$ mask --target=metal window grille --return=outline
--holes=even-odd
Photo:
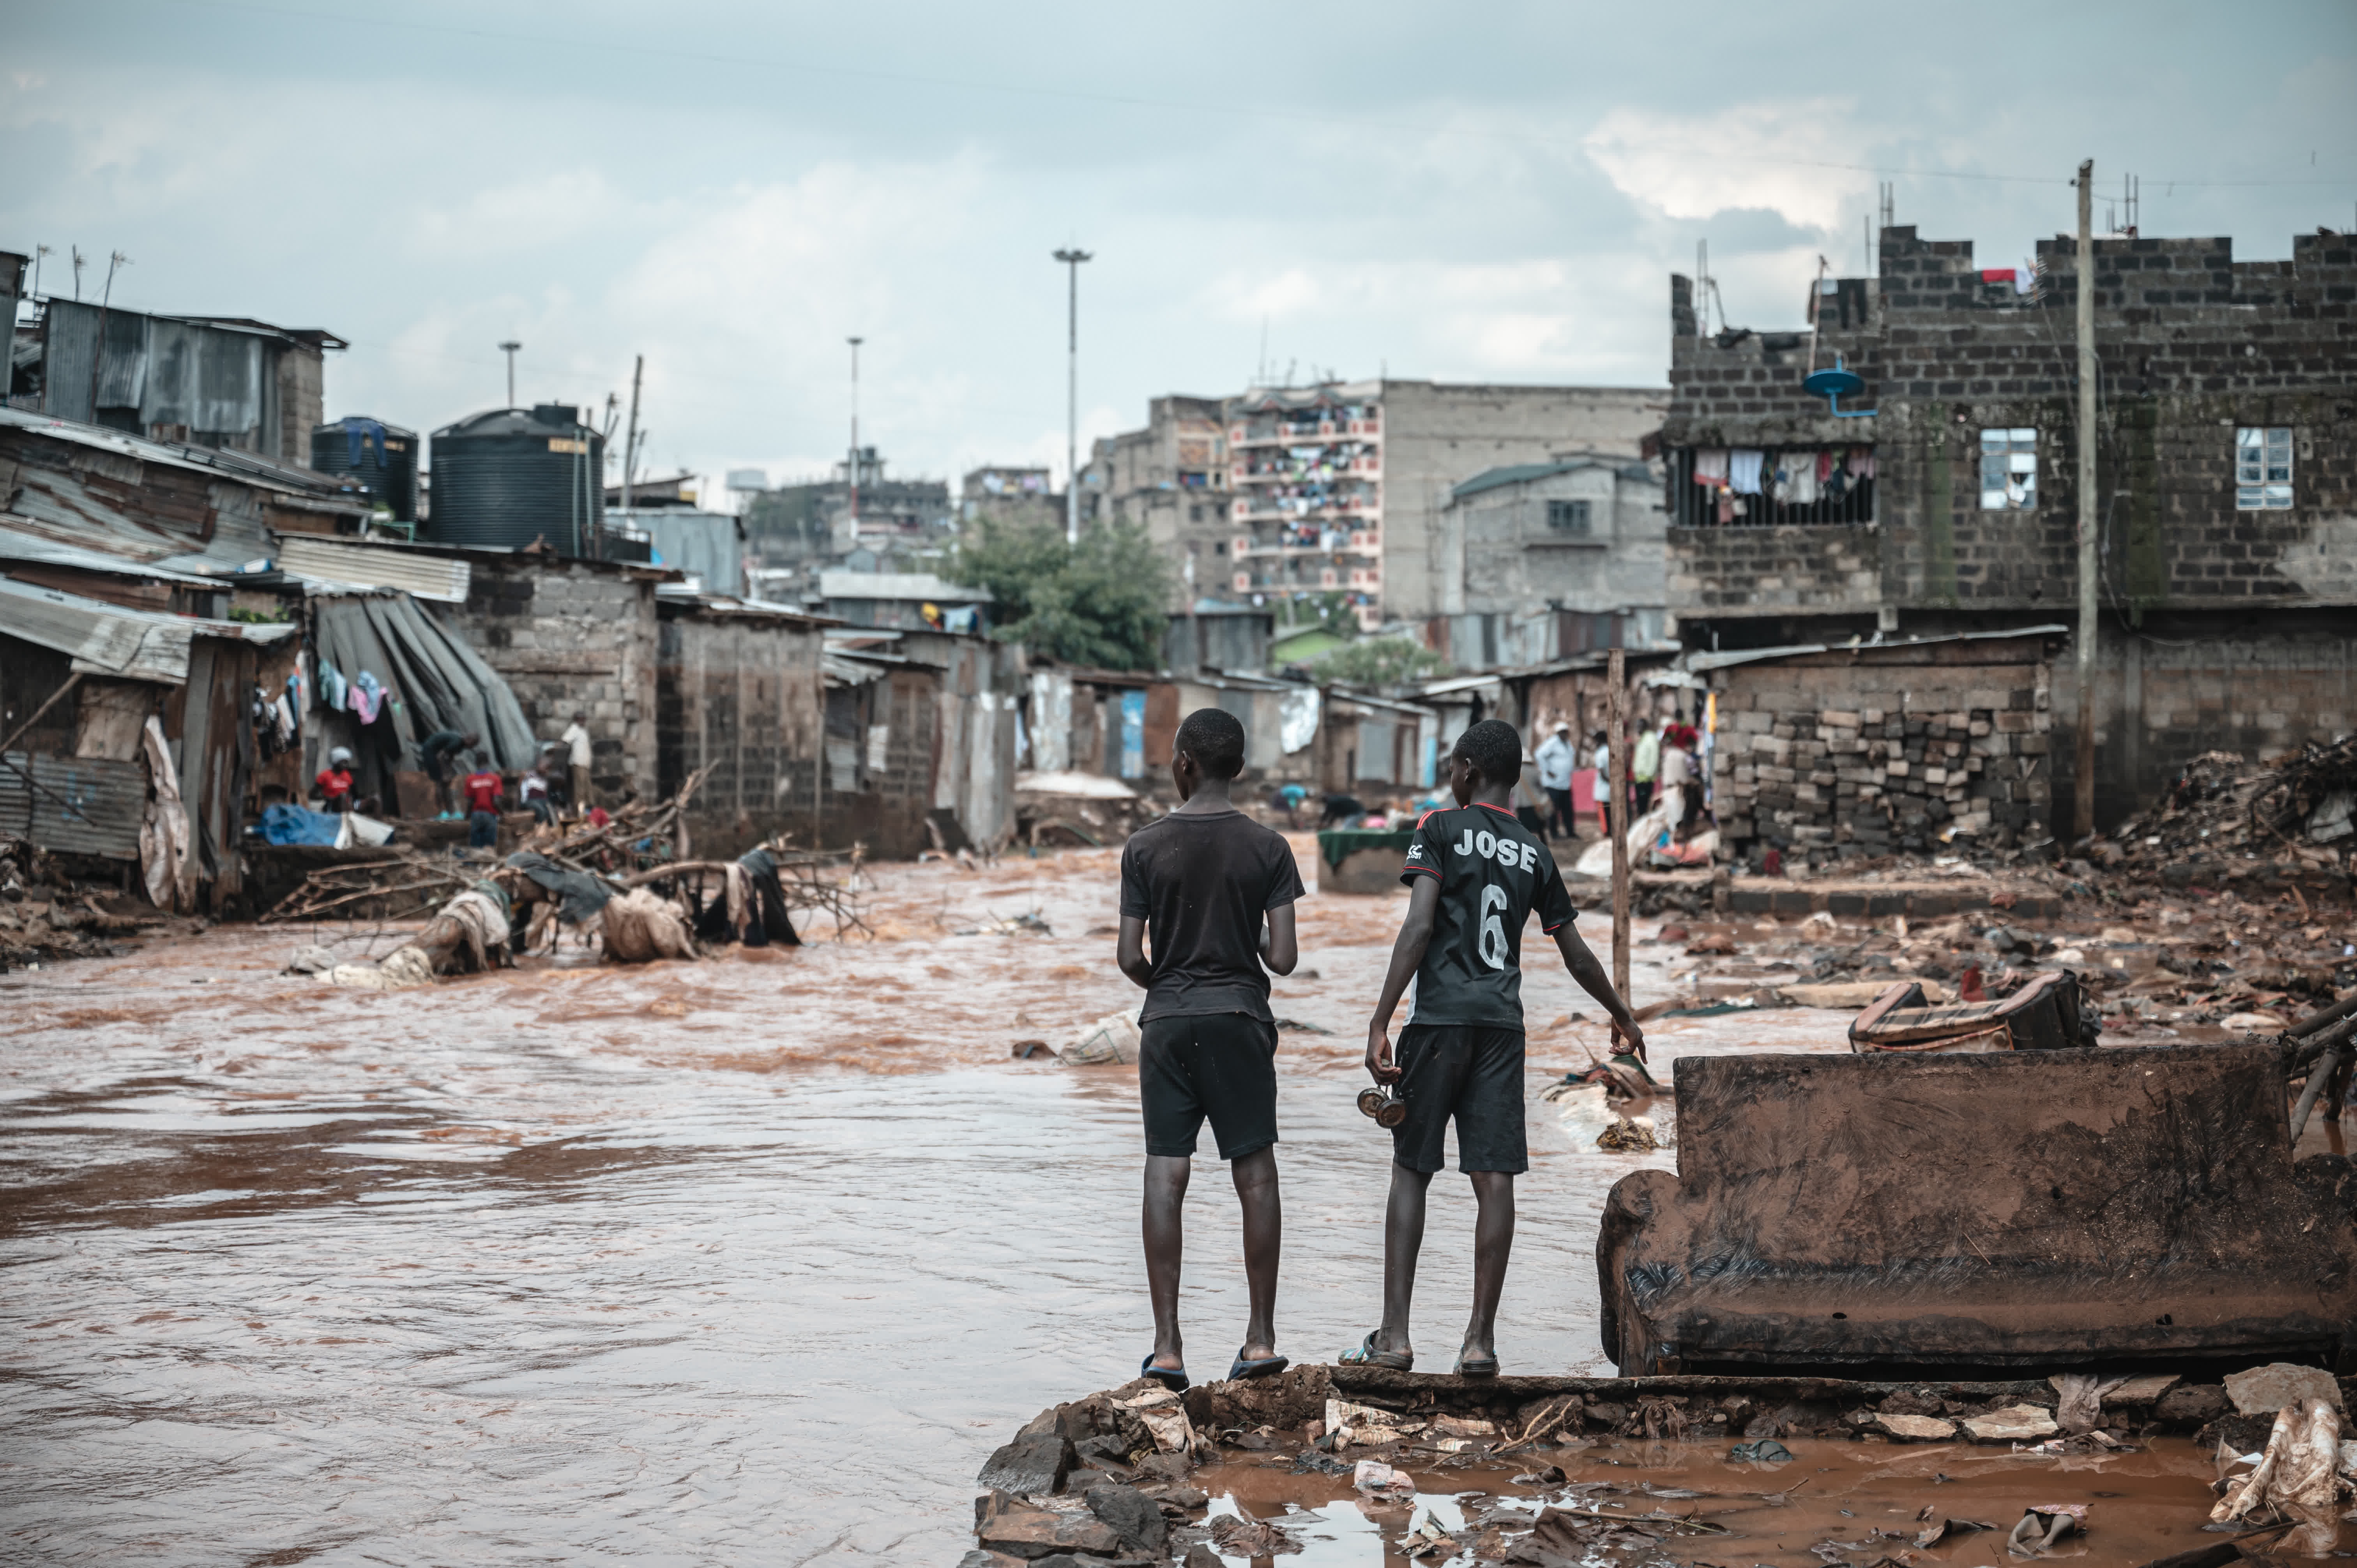
[[[1779,472],[1790,473],[1794,463],[1818,457],[1817,449],[1778,452],[1762,460],[1760,493],[1736,496],[1728,488],[1722,453],[1719,476],[1695,478],[1695,448],[1674,448],[1669,455],[1672,522],[1678,527],[1832,525],[1866,525],[1876,521],[1874,446],[1830,447],[1831,462],[1817,465],[1828,470],[1817,483],[1813,499],[1805,501],[1784,499],[1796,493],[1791,485],[1775,479]]]
[[[2236,510],[2287,510],[2293,505],[2292,466],[2292,430],[2288,427],[2241,427],[2236,430]]]
[[[1985,510],[2030,510],[2037,506],[2037,432],[2035,428],[1986,428],[1981,431],[1981,509]]]
[[[1586,499],[1548,499],[1546,503],[1546,521],[1549,529],[1556,532],[1582,535],[1587,534],[1591,529],[1591,503]]]

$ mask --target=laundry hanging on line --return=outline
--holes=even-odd
[[[1738,495],[1756,495],[1761,493],[1761,475],[1766,455],[1761,449],[1736,448],[1729,453],[1728,479],[1731,489]]]

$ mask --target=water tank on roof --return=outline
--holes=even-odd
[[[417,518],[419,444],[416,433],[365,416],[355,415],[313,427],[309,466],[323,473],[350,478],[360,483],[375,501],[390,508],[393,520],[412,523]]]
[[[581,424],[574,405],[550,403],[481,413],[433,433],[431,453],[433,504],[425,536],[440,543],[520,548],[540,542],[565,554],[593,554],[603,518],[603,442],[597,432]]]

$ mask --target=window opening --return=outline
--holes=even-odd
[[[2037,501],[2036,428],[1984,428],[1981,433],[1981,509],[1985,510],[2034,510]]]
[[[1673,521],[1679,527],[1866,524],[1875,521],[1876,452],[1871,445],[1781,448],[1677,448],[1669,453]]]
[[[1546,503],[1546,522],[1551,531],[1584,536],[1590,532],[1591,503],[1587,499],[1548,499]]]
[[[2288,427],[2240,427],[2236,433],[2236,510],[2283,510],[2292,507],[2292,430]]]

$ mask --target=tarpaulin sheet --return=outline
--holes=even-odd
[[[1339,870],[1347,855],[1362,850],[1376,849],[1395,850],[1401,854],[1404,866],[1405,851],[1413,841],[1413,830],[1372,829],[1324,830],[1318,834],[1321,855],[1328,865]]]
[[[521,769],[534,760],[540,747],[510,686],[459,637],[444,627],[404,593],[314,599],[314,646],[319,659],[351,680],[367,671],[401,700],[393,720],[405,749],[442,728],[479,736],[500,768]]]

